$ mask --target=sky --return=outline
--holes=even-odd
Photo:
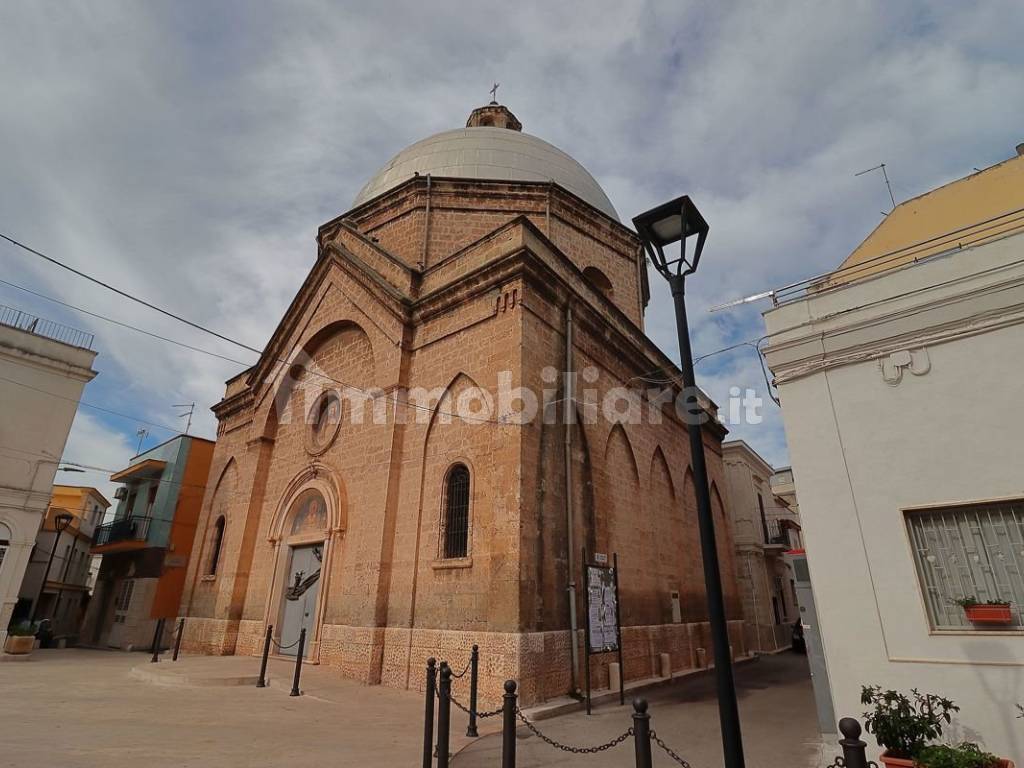
[[[529,132],[574,155],[602,185],[624,221],[679,194],[689,194],[712,226],[700,269],[687,285],[695,356],[762,336],[765,301],[711,314],[711,306],[829,270],[839,264],[892,207],[880,174],[854,174],[885,161],[897,202],[1010,157],[1024,136],[1023,12],[1018,2],[631,2],[217,2],[92,2],[7,2],[0,6],[0,231],[114,285],[251,346],[262,348],[316,258],[316,227],[347,210],[362,185],[400,149],[431,134],[461,126],[472,109],[489,101],[491,84]],[[150,430],[143,447],[155,445],[185,425],[172,405],[196,402],[192,433],[212,438],[216,423],[209,409],[223,394],[223,381],[254,361],[255,355],[131,303],[11,246],[0,242],[0,303],[95,333],[97,377],[84,388],[83,402],[132,416],[126,419],[83,405],[70,433],[64,459],[117,470],[136,452],[140,425]],[[732,386],[767,393],[756,351],[744,345],[700,361],[697,380],[723,408]],[[781,412],[766,398],[762,424],[730,425],[732,438],[743,438],[776,466],[788,463]],[[665,284],[654,274],[645,331],[670,357],[677,358],[671,299]],[[23,288],[238,361],[229,361],[176,346],[57,305]],[[103,472],[68,478],[111,492]]]

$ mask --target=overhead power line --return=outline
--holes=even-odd
[[[219,333],[122,290],[70,266],[0,232],[0,237],[14,245],[55,265],[109,290],[125,298],[196,329],[262,356],[262,351]]]
[[[250,366],[251,364],[228,357],[212,351],[190,345],[186,343],[157,334],[118,320],[96,313],[22,286],[0,279],[0,283],[81,313],[139,333],[197,352],[246,367]]]
[[[129,293],[45,254],[0,231],[0,237],[13,245],[46,261],[111,291],[120,296],[224,341],[261,356],[262,351],[204,326]],[[1,283],[85,314],[178,346],[215,357],[249,368],[251,364],[240,361],[150,332],[132,325],[90,311],[1,279]],[[499,425],[515,425],[515,422],[444,411],[436,407],[427,406],[395,397],[394,404],[426,412],[482,423],[493,423]],[[367,390],[317,371],[307,370],[309,374],[362,394],[371,395]],[[81,401],[82,405],[171,431],[176,433],[180,430],[106,409]],[[709,352],[697,358],[694,362],[744,346],[754,346],[758,340],[749,340]],[[289,366],[289,361],[274,357],[275,362]],[[633,379],[645,379],[642,375]]]
[[[163,429],[174,434],[180,433],[180,429],[170,426],[150,421],[137,416],[116,411],[81,400],[68,397],[32,386],[6,377],[0,377],[0,381],[2,381],[22,387],[59,399],[71,402],[90,408],[116,416]]]

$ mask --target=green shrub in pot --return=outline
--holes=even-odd
[[[914,759],[925,746],[941,736],[943,725],[951,722],[952,714],[960,708],[947,698],[931,694],[922,694],[916,689],[912,689],[910,697],[895,690],[884,690],[879,686],[862,686],[861,703],[870,707],[864,714],[866,730],[874,736],[879,745],[885,748],[891,756],[904,759]]]

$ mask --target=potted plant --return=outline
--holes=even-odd
[[[1005,626],[1014,623],[1010,608],[1010,601],[1004,600],[996,600],[980,601],[974,596],[966,596],[953,602],[962,607],[966,617],[972,624],[979,625]]]
[[[4,648],[5,652],[14,655],[23,655],[31,653],[34,647],[35,639],[35,633],[32,625],[26,621],[9,627],[8,634]]]
[[[1014,764],[1010,761],[985,752],[976,744],[967,742],[956,745],[933,745],[923,748],[916,757],[914,764],[922,768],[1013,768]]]
[[[861,703],[871,707],[864,715],[866,730],[875,736],[877,742],[885,750],[879,758],[889,768],[913,768],[915,756],[930,742],[941,736],[943,724],[950,724],[952,714],[960,709],[950,700],[933,694],[921,694],[916,688],[911,691],[912,698],[894,690],[884,690],[879,686],[862,686]]]

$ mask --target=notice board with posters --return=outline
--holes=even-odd
[[[588,652],[593,654],[619,650],[619,642],[617,581],[614,568],[588,564],[586,568],[588,635]]]

